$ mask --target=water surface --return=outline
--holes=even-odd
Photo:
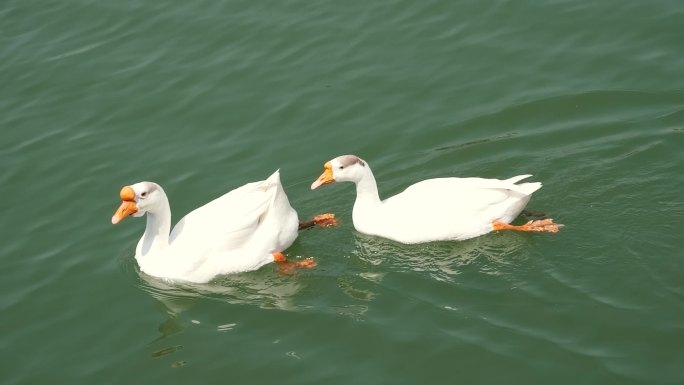
[[[0,367],[4,384],[267,383],[663,384],[684,384],[684,298],[681,225],[683,216],[684,74],[684,6],[679,2],[467,1],[312,2],[292,0],[270,3],[200,0],[175,4],[153,0],[120,2],[9,0],[0,5],[0,187],[2,222],[0,301],[3,330]],[[275,267],[218,279],[207,285],[169,284],[139,273],[132,254],[145,222],[131,218],[114,227],[109,223],[122,185],[150,179],[163,185],[171,201],[174,221],[201,204],[239,185],[266,177],[279,167],[290,200],[302,218],[332,210],[343,220],[338,229],[305,231],[286,253],[292,258],[314,256],[320,266],[291,276],[278,276]],[[354,232],[351,219],[354,190],[350,183],[308,191],[327,159],[353,152],[371,164],[384,198],[421,179],[446,176],[506,177],[529,173],[544,184],[528,207],[551,215],[567,227],[559,234],[494,233],[467,241],[407,246]]]

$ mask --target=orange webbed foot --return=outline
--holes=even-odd
[[[276,263],[286,262],[286,258],[285,255],[280,252],[276,252],[272,253],[274,260]]]
[[[307,269],[311,269],[317,266],[317,262],[315,261],[313,257],[308,257],[301,261],[293,262],[295,263],[297,268]]]
[[[547,219],[535,220],[531,220],[526,223],[522,225],[512,225],[501,222],[497,220],[492,223],[493,230],[511,230],[531,232],[546,232],[555,233],[559,232],[564,225],[562,224],[554,223],[552,218],[545,218]]]
[[[335,215],[331,213],[324,213],[326,214],[321,214],[314,216],[310,221],[300,222],[299,226],[299,230],[310,228],[316,226],[326,228],[337,226],[338,222]]]
[[[311,257],[304,259],[300,261],[288,261],[282,253],[278,252],[271,253],[274,257],[274,261],[278,266],[278,273],[284,275],[293,275],[297,269],[311,269],[317,266],[316,261]]]
[[[316,215],[313,219],[313,220],[316,226],[327,228],[336,226],[338,223],[335,214],[329,213],[324,213],[326,214],[322,214]]]

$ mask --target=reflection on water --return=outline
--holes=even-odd
[[[345,294],[354,299],[366,302],[370,302],[376,297],[377,293],[374,292],[369,289],[370,288],[362,287],[367,283],[360,279],[361,275],[355,276],[346,275],[338,278],[337,281],[338,286]]]
[[[483,272],[494,275],[498,275],[505,271],[505,267],[512,262],[505,257],[515,253],[527,244],[526,237],[515,234],[490,234],[469,240],[454,242],[437,242],[414,245],[406,245],[383,238],[356,233],[355,240],[357,247],[353,253],[361,260],[373,266],[383,265],[383,270],[411,271],[427,273],[434,279],[442,281],[450,281],[459,274],[462,269],[476,261],[487,261],[479,265]],[[377,282],[382,280],[383,273],[377,272],[365,272],[362,276],[367,279]]]
[[[161,349],[156,351],[152,353],[152,357],[157,358],[165,356],[176,352],[183,349],[183,345],[178,345],[176,346],[172,346]]]
[[[234,305],[247,305],[267,309],[303,312],[316,310],[345,316],[357,320],[362,320],[369,307],[366,303],[373,301],[378,294],[374,289],[382,280],[384,273],[371,271],[354,272],[350,270],[345,270],[350,274],[340,273],[333,281],[346,298],[351,300],[320,306],[320,297],[301,294],[308,285],[316,285],[316,279],[325,276],[325,272],[315,270],[307,271],[314,279],[300,279],[301,272],[297,272],[293,275],[280,275],[275,266],[266,266],[258,271],[223,276],[205,284],[178,282],[150,276],[140,271],[133,257],[128,256],[119,258],[120,267],[133,279],[135,285],[148,294],[158,302],[165,316],[158,328],[160,334],[153,342],[158,342],[181,332],[188,326],[188,322],[200,323],[198,321],[183,319],[180,315],[189,310],[197,303],[204,300],[219,301]],[[216,326],[216,331],[223,332],[234,330],[235,322]],[[174,347],[164,346],[155,350],[154,355],[161,351],[170,354],[179,350]]]
[[[369,305],[356,305],[350,304],[352,305],[336,306],[331,306],[331,310],[335,312],[336,314],[351,318],[352,319],[358,321],[363,321],[365,313],[369,310]]]
[[[138,286],[157,300],[162,305],[166,312],[171,317],[175,317],[192,307],[195,301],[200,295],[196,292],[186,290],[185,285],[149,276],[143,273],[139,270],[135,270],[139,277]]]
[[[221,301],[231,304],[250,305],[266,309],[278,309],[290,311],[301,311],[310,307],[295,303],[295,299],[303,287],[297,275],[285,276],[278,274],[275,267],[265,267],[259,271],[219,277],[210,283],[202,284],[174,281],[150,276],[140,271],[133,256],[119,258],[119,265],[133,280],[135,285],[155,299],[161,306],[165,318],[158,328],[160,335],[151,343],[154,348],[151,357],[160,358],[175,353],[182,349],[183,345],[165,346],[158,346],[159,342],[182,332],[189,323],[181,318],[181,314],[189,310],[201,300]],[[217,332],[227,332],[234,329],[237,323],[225,323],[215,326]],[[186,361],[176,361],[171,367],[185,366]],[[191,323],[199,325],[200,321],[190,319]]]
[[[155,299],[162,307],[166,319],[158,327],[160,334],[150,345],[153,350],[150,355],[156,359],[162,359],[183,350],[183,345],[159,345],[166,339],[182,332],[187,325],[187,320],[181,319],[181,314],[191,309],[195,304],[204,299],[225,302],[231,304],[246,304],[263,308],[278,309],[290,311],[307,309],[307,306],[295,304],[294,299],[303,287],[296,274],[291,276],[283,276],[277,273],[275,267],[271,269],[265,267],[259,271],[220,277],[207,284],[201,284],[171,281],[150,276],[140,271],[133,257],[119,259],[123,270],[130,274],[138,287]],[[232,322],[215,325],[217,332],[230,332],[238,325]],[[178,368],[188,364],[188,360],[179,360],[177,356],[169,367]],[[190,319],[192,325],[201,325],[200,321]]]
[[[197,303],[208,300],[223,302],[234,305],[247,305],[265,309],[275,309],[300,312],[314,311],[328,312],[358,321],[364,321],[373,302],[386,292],[388,286],[383,282],[391,272],[410,272],[425,276],[429,279],[444,282],[455,282],[457,276],[467,269],[476,269],[484,274],[501,275],[510,269],[511,257],[529,243],[529,236],[509,233],[493,234],[461,242],[439,242],[416,245],[404,245],[387,239],[355,233],[353,238],[356,246],[351,252],[352,259],[346,261],[330,278],[325,280],[328,270],[313,270],[304,275],[285,276],[278,274],[274,266],[268,266],[258,271],[220,277],[207,284],[176,282],[149,276],[141,272],[132,257],[122,259],[123,268],[129,272],[138,287],[155,299],[162,307],[165,317],[158,328],[160,335],[153,342],[155,358],[164,357],[182,349],[181,345],[160,346],[155,344],[181,332],[192,322],[200,324],[191,317],[184,319],[181,314],[188,311]],[[325,298],[305,294],[307,287],[317,287],[313,292],[318,292],[321,288],[314,286],[333,284],[337,289],[337,293]],[[219,332],[233,331],[237,323],[227,322],[210,326]]]
[[[382,238],[355,233],[354,238],[356,245],[351,254],[362,264],[349,263],[342,267],[346,269],[333,278],[338,290],[353,302],[343,304],[337,303],[325,308],[329,311],[359,319],[368,311],[369,303],[376,299],[384,278],[391,271],[405,271],[418,272],[438,281],[452,282],[464,270],[474,264],[484,274],[499,275],[507,271],[512,261],[507,257],[517,252],[528,243],[528,236],[508,233],[496,233],[461,242],[438,242],[415,245],[406,245]],[[307,296],[301,294],[310,280],[299,279],[297,273],[292,276],[284,276],[277,273],[275,267],[265,267],[258,271],[220,277],[207,284],[176,282],[149,276],[139,271],[133,257],[121,258],[121,266],[134,277],[136,285],[161,304],[167,318],[159,327],[162,339],[183,331],[183,325],[179,318],[180,314],[190,309],[198,300],[207,299],[237,305],[250,305],[265,309],[277,309],[289,311],[311,311],[312,307],[307,301]],[[235,324],[217,326],[218,331],[232,330]],[[317,276],[317,271],[311,271],[312,276]]]
[[[297,278],[297,273],[291,276],[279,275],[274,268],[265,267],[258,271],[219,277],[208,283],[203,284],[186,282],[179,282],[150,276],[140,271],[133,257],[120,258],[120,264],[123,270],[134,276],[138,287],[160,302],[169,316],[177,316],[190,308],[197,299],[208,299],[221,301],[233,304],[247,304],[265,308],[287,310],[296,310],[299,306],[292,300],[302,289],[302,284]]]

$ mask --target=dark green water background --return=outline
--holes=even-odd
[[[255,1],[203,0],[183,1],[6,0],[0,3],[0,259],[0,377],[4,384],[684,384],[684,182],[684,3],[680,1],[443,1]],[[190,210],[239,185],[264,178],[279,167],[289,199],[302,218],[328,211],[336,212],[343,222],[337,229],[305,231],[286,253],[292,258],[314,256],[320,266],[291,276],[279,276],[271,264],[255,272],[221,278],[208,285],[169,285],[138,273],[133,253],[145,221],[133,219],[111,226],[120,186],[148,179],[162,184],[169,196],[175,221]],[[311,193],[309,187],[327,160],[345,153],[357,153],[373,166],[383,198],[425,178],[443,176],[507,177],[528,172],[544,184],[528,207],[551,214],[567,227],[557,235],[509,233],[491,234],[468,241],[407,246],[355,233],[350,219],[355,190],[351,184],[330,185]]]

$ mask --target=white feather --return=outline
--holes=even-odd
[[[408,244],[442,240],[462,240],[485,234],[493,230],[492,221],[510,223],[518,216],[530,199],[533,192],[542,187],[540,182],[515,184],[532,175],[520,175],[505,180],[478,178],[440,178],[425,180],[411,185],[402,192],[383,201],[380,200],[376,182],[368,163],[354,156],[346,155],[330,160],[333,181],[351,181],[357,184],[357,196],[352,213],[355,229],[362,233],[379,236]],[[321,183],[315,183],[312,188],[318,187]]]
[[[189,213],[179,221],[170,234],[170,211],[168,199],[162,188],[152,182],[141,182],[131,186],[136,193],[136,203],[141,211],[148,214],[146,230],[136,247],[136,259],[142,271],[153,276],[195,282],[206,282],[218,275],[253,270],[273,261],[273,252],[283,251],[293,243],[298,233],[298,215],[292,208],[282,187],[278,170],[266,180],[247,184],[223,195]],[[143,191],[149,191],[145,198],[140,198]]]

